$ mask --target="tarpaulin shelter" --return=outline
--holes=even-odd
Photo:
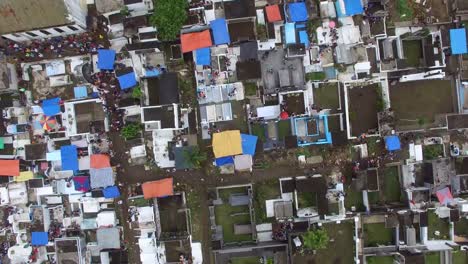
[[[43,116],[40,121],[39,121],[43,129],[47,131],[50,131],[56,128],[57,124],[57,120],[54,118],[56,117],[48,116],[43,115]]]
[[[142,188],[144,196],[145,199],[158,198],[173,195],[173,178],[167,178],[165,179],[148,182],[142,184]]]
[[[14,178],[15,182],[24,182],[34,178],[34,173],[31,171],[23,171],[25,172],[20,172],[20,174],[19,176]]]
[[[0,150],[4,149],[5,146],[4,139],[3,137],[0,137]]]
[[[60,150],[56,150],[51,152],[46,153],[46,160],[49,161],[60,161],[61,159],[61,152]]]
[[[87,176],[75,176],[73,178],[75,190],[80,191],[86,192],[90,190],[90,178]]]
[[[119,82],[120,87],[122,90],[126,90],[131,88],[137,85],[136,76],[135,78],[135,74],[132,70],[132,72],[128,73],[125,74],[117,77]]]
[[[20,170],[19,165],[20,167],[20,161],[18,160],[0,160],[0,176],[19,176],[20,174]]]
[[[42,108],[45,115],[48,116],[52,116],[56,115],[60,113],[60,103],[61,99],[59,97],[55,97],[57,98],[54,98],[43,100],[42,104]]]
[[[285,26],[285,31],[284,29],[285,36],[285,40],[286,44],[295,44],[296,42],[296,38],[295,23],[286,23]]]
[[[110,158],[108,155],[104,154],[92,154],[90,157],[90,167],[93,168],[98,169],[102,168],[111,167],[110,164]]]
[[[394,135],[393,135],[385,137],[385,139],[386,147],[388,151],[393,151],[400,150],[401,148],[401,144],[398,136]]]
[[[216,166],[221,166],[229,164],[234,164],[234,158],[232,156],[228,156],[226,157],[222,157],[215,159]]]
[[[440,203],[440,204],[447,205],[453,202],[453,197],[449,188],[450,187],[446,187],[442,189],[437,191],[436,194],[438,199]]]
[[[242,154],[242,148],[241,135],[239,130],[230,130],[213,134],[212,144],[213,146],[213,150],[215,158],[230,156],[239,155],[237,154]]]
[[[308,19],[308,15],[306,5],[304,2],[299,2],[295,3],[290,3],[288,4],[289,16],[289,21],[294,22],[300,22],[307,21]]]
[[[211,35],[209,30],[203,30],[205,31],[198,32],[186,33],[181,35],[181,44],[182,52],[184,53],[193,51],[197,49],[204,48],[212,46],[212,44]]]
[[[200,48],[202,49],[198,49],[195,51],[196,55],[196,63],[197,65],[210,66],[211,64],[211,53],[210,48]]]
[[[77,147],[74,145],[69,145],[67,146],[62,146],[60,150],[61,150],[62,170],[71,170],[76,171],[79,169],[78,156]]]
[[[251,170],[253,163],[252,156],[250,155],[238,155],[234,157],[234,160],[235,170],[240,171],[246,171]]]
[[[242,146],[242,154],[245,154],[253,156],[255,153],[257,141],[258,137],[253,135],[245,134],[241,134]]]
[[[214,43],[215,45],[228,44],[231,42],[226,21],[224,18],[221,18],[210,21],[210,26],[212,30],[213,34]]]
[[[120,192],[117,186],[111,186],[104,189],[103,192],[105,198],[116,198],[120,196]]]
[[[48,236],[48,232],[31,232],[31,245],[34,246],[44,246],[48,244],[48,240],[49,240]]]
[[[114,65],[116,54],[115,50],[105,49],[99,49],[98,52],[98,61],[97,65],[100,70],[112,70],[114,69]]]
[[[304,47],[309,47],[310,44],[308,35],[306,31],[302,30],[300,32],[299,30],[299,35],[300,43],[304,44],[306,46]]]
[[[457,29],[451,29],[450,32],[450,38],[452,54],[458,55],[459,54],[464,54],[468,53],[467,42],[466,37],[467,39],[466,33],[466,29],[464,28],[459,28]]]
[[[282,18],[279,7],[278,5],[268,5],[270,6],[266,6],[265,9],[267,17],[268,22],[272,22],[281,21],[282,19]]]
[[[347,16],[351,16],[361,14],[365,11],[364,10],[361,1],[362,0],[344,0],[345,6],[345,12]]]
[[[85,86],[76,86],[78,87],[74,87],[74,95],[75,99],[79,99],[86,98],[88,95],[87,91],[87,87]]]
[[[90,171],[90,184],[92,189],[99,188],[104,188],[109,186],[113,186],[115,183],[113,175],[113,171],[112,168],[108,167],[109,168],[94,169],[92,168],[88,171]]]

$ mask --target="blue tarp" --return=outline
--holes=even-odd
[[[156,68],[152,68],[154,69],[145,69],[145,77],[154,77],[159,76],[161,72]]]
[[[198,49],[195,51],[196,55],[196,64],[198,65],[209,66],[211,65],[211,61],[210,48],[200,48],[202,49]]]
[[[62,170],[70,170],[77,171],[79,168],[78,158],[77,147],[74,145],[69,145],[67,146],[62,146],[60,150],[61,150]]]
[[[234,164],[234,160],[232,156],[228,156],[226,157],[222,157],[218,158],[215,160],[216,166],[220,166],[228,164]]]
[[[466,32],[465,28],[460,28],[458,29],[452,29],[451,28],[450,33],[451,46],[452,54],[458,55],[456,54],[466,54],[468,51],[467,49]]]
[[[115,50],[103,49],[99,49],[98,52],[98,61],[97,65],[100,70],[113,70],[114,68],[114,63],[116,54]]]
[[[57,97],[58,98],[55,98],[43,100],[42,104],[42,108],[45,115],[48,116],[52,116],[56,115],[60,113],[60,106],[59,104],[61,99]]]
[[[386,146],[387,150],[390,151],[400,150],[401,148],[401,146],[400,141],[398,136],[394,135],[390,136],[388,136],[385,138]]]
[[[137,83],[134,72],[133,71],[131,72],[117,77],[120,85],[120,88],[123,90],[129,89],[137,85]]]
[[[306,31],[299,31],[299,36],[300,42],[304,44],[306,48],[309,47],[309,39]]]
[[[338,18],[344,17],[345,16],[342,11],[341,6],[339,1],[336,1],[335,4],[335,8],[337,15]]]
[[[290,3],[288,4],[289,12],[289,21],[296,22],[300,22],[307,21],[308,19],[308,17],[306,5],[304,2],[300,2],[296,3]]]
[[[31,245],[36,246],[44,246],[48,244],[48,232],[31,232]]]
[[[285,26],[285,40],[286,44],[295,44],[296,42],[296,36],[295,27],[295,23],[286,23]]]
[[[77,86],[79,87],[74,87],[74,93],[75,99],[87,98],[86,97],[88,96],[87,91],[87,87],[85,86]]]
[[[116,198],[120,196],[120,194],[119,190],[117,186],[111,186],[104,189],[103,192],[105,198]]]
[[[252,155],[252,157],[255,153],[256,146],[258,137],[253,135],[245,134],[241,134],[242,148],[242,154]]]
[[[362,0],[344,0],[345,4],[345,12],[347,16],[351,16],[361,14],[365,11],[364,10],[361,1]]]
[[[213,34],[214,44],[217,45],[224,44],[228,44],[231,42],[230,39],[227,26],[226,21],[224,18],[221,18],[210,21],[210,26],[212,30]]]

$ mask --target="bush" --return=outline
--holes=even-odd
[[[140,86],[138,86],[134,88],[132,92],[132,97],[135,99],[139,99],[141,98],[143,94],[141,90]]]
[[[191,166],[196,169],[200,169],[202,167],[203,161],[204,163],[207,159],[207,157],[206,153],[201,151],[198,146],[188,150],[184,150],[183,155],[185,156],[184,157]]]
[[[302,236],[304,241],[303,240],[303,245],[305,249],[312,250],[323,249],[327,248],[328,242],[329,242],[329,238],[327,233],[325,229],[319,228],[321,229],[316,229],[310,230]]]
[[[154,11],[152,16],[150,19],[151,24],[156,27],[158,34],[159,40],[171,41],[177,39],[180,33],[182,27],[187,19],[187,10],[188,2],[185,0],[154,0]]]
[[[121,136],[126,140],[133,139],[137,137],[142,129],[141,124],[137,123],[129,123],[122,128],[121,132]]]

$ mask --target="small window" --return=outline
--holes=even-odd
[[[31,32],[25,32],[26,34],[33,37],[37,37],[37,35]]]
[[[51,33],[45,30],[39,30],[40,32],[46,35],[50,35]]]
[[[65,31],[59,28],[55,28],[53,29],[59,33],[63,33]]]
[[[74,31],[78,31],[78,28],[71,26],[67,26],[68,28]]]

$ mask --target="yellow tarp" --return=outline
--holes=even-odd
[[[34,178],[34,175],[32,171],[23,171],[25,172],[20,172],[20,175],[16,177],[14,177],[14,180],[17,182],[22,182],[27,181]]]
[[[218,133],[214,133],[212,142],[214,155],[216,159],[217,158],[236,155],[242,154],[242,146],[241,135],[239,130],[229,130],[231,131],[226,131]]]

